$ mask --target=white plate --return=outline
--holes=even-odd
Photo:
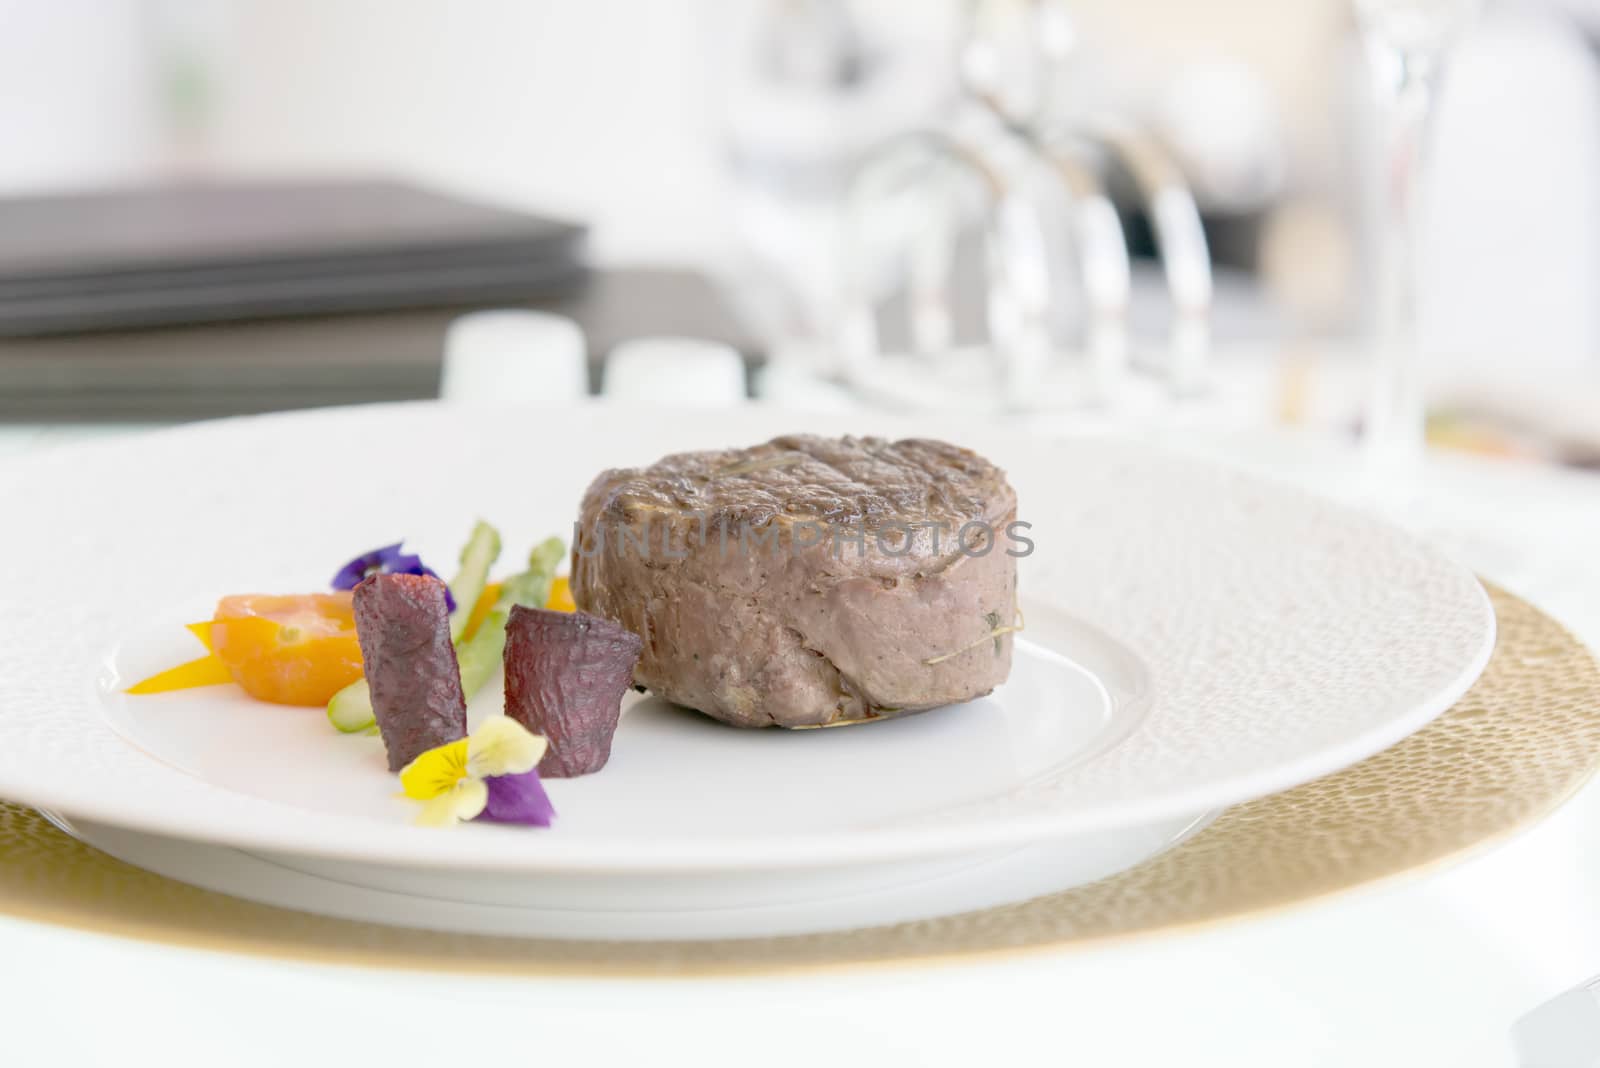
[[[688,940],[796,935],[900,923],[1011,904],[1092,882],[1136,865],[1184,841],[1212,821],[1213,814],[1149,826],[1077,835],[993,854],[784,871],[779,880],[764,872],[680,872],[629,880],[609,873],[475,872],[470,877],[436,869],[408,869],[237,849],[138,832],[46,814],[63,829],[102,851],[157,874],[257,902],[317,914],[396,926],[475,934],[583,940]]]
[[[218,422],[26,459],[0,472],[0,494],[15,517],[0,538],[0,794],[104,824],[245,848],[401,866],[614,873],[812,867],[1002,851],[1069,835],[1180,820],[1329,773],[1396,742],[1446,708],[1480,672],[1493,644],[1493,612],[1474,577],[1396,529],[1297,492],[1209,465],[1106,440],[1043,442],[948,420],[910,424],[882,418],[805,416],[759,408],[696,414],[586,406],[564,412],[463,411],[416,403]],[[1019,564],[1028,628],[1012,681],[985,701],[867,727],[805,732],[740,732],[645,702],[630,708],[603,774],[550,785],[561,818],[550,832],[478,825],[437,832],[414,827],[374,739],[332,734],[319,712],[254,705],[226,688],[134,699],[118,692],[135,678],[194,654],[181,627],[225,592],[316,589],[353,552],[404,537],[445,570],[476,515],[496,522],[514,556],[548,532],[569,532],[580,491],[601,467],[643,463],[672,450],[749,443],[790,430],[933,434],[975,447],[1009,469],[1038,550]]]

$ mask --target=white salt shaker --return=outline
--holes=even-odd
[[[722,343],[688,338],[657,337],[632,340],[617,345],[606,358],[602,392],[607,398],[702,407],[736,406],[747,398],[744,360],[736,350]]]
[[[530,310],[506,309],[468,313],[452,321],[447,332],[440,388],[440,399],[450,403],[481,406],[562,405],[581,399],[589,393],[585,335],[575,322],[564,317]]]

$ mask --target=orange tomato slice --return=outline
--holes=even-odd
[[[285,705],[324,706],[334,694],[362,676],[362,661],[353,615],[351,592],[296,595],[240,595],[227,597],[219,602],[207,636],[217,658],[223,663],[234,681],[256,699]]]

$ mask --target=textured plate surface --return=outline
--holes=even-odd
[[[0,619],[0,793],[105,824],[256,848],[423,866],[622,871],[811,865],[1005,848],[1074,833],[1178,819],[1301,783],[1390,746],[1447,708],[1480,672],[1493,644],[1493,614],[1477,580],[1408,536],[1369,518],[1224,469],[1106,440],[1043,442],[943,421],[845,420],[754,409],[707,417],[599,407],[560,412],[459,412],[433,405],[395,405],[229,421],[30,458],[0,473],[0,491],[22,518],[0,536],[0,581],[19,610]],[[331,784],[317,763],[337,744],[312,711],[268,710],[302,725],[268,741],[244,732],[222,690],[205,718],[176,698],[125,699],[116,693],[142,670],[186,654],[179,625],[226,591],[317,589],[350,553],[406,535],[427,558],[447,563],[476,514],[497,522],[513,553],[552,530],[568,530],[580,490],[601,467],[643,463],[671,450],[748,443],[790,430],[940,436],[980,450],[1009,470],[1038,550],[1019,563],[1034,669],[984,703],[867,727],[797,734],[707,732],[704,747],[685,741],[710,727],[686,716],[656,726],[673,763],[622,757],[643,718],[618,732],[617,765],[592,779],[556,784],[555,803],[570,815],[548,834],[475,826],[445,834],[414,828],[372,758]],[[777,833],[759,823],[764,764],[788,760],[783,796],[810,787],[819,803],[791,807]],[[986,762],[953,763],[983,708],[1003,727]],[[674,778],[705,803],[676,819],[651,786]],[[1079,679],[1084,699],[1051,700],[1050,671]],[[840,792],[828,773],[880,751]],[[185,745],[228,755],[206,766]],[[923,763],[889,758],[918,748]]]

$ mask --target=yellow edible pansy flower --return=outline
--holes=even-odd
[[[405,796],[425,803],[416,822],[428,826],[445,826],[478,817],[489,801],[485,777],[525,774],[535,768],[547,749],[547,740],[501,714],[487,719],[468,737],[434,748],[419,755],[399,773]]]

